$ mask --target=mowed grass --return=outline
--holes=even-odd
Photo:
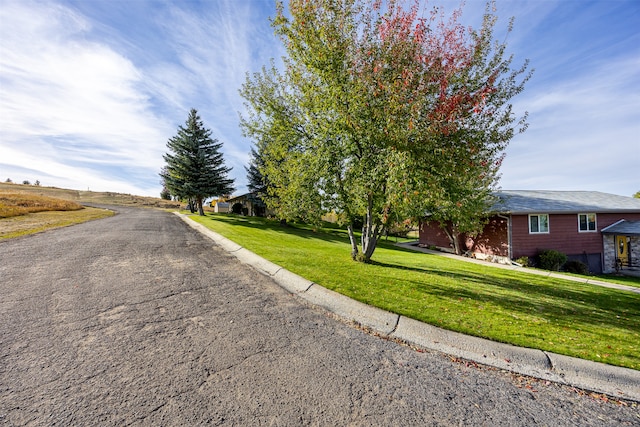
[[[84,207],[76,202],[28,193],[0,191],[0,240],[12,238],[87,221],[112,216],[114,212],[103,209]]]
[[[602,274],[589,277],[589,279],[611,283],[621,284],[626,286],[630,286],[640,288],[640,278],[633,276],[626,276],[622,274],[610,274],[608,275]],[[571,276],[584,277],[585,276],[573,275]]]
[[[520,346],[533,348],[640,370],[640,294],[558,279],[505,270],[402,249],[389,242],[382,241],[374,254],[372,264],[355,263],[349,258],[350,248],[346,233],[340,230],[323,229],[315,231],[305,226],[281,227],[279,223],[259,218],[217,214],[191,217],[197,221],[261,256],[323,286],[370,305],[447,329]]]

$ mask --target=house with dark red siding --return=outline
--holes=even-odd
[[[465,248],[468,254],[482,259],[491,258],[504,261],[536,256],[540,250],[551,249],[564,253],[571,259],[579,260],[588,266],[590,271],[596,273],[628,269],[640,269],[640,199],[593,191],[500,191],[495,193],[497,200],[488,213],[488,223],[477,237],[461,236],[460,247]],[[420,224],[419,243],[424,246],[435,246],[442,249],[450,249],[450,242],[438,223],[430,222],[427,217]]]

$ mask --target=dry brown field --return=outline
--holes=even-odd
[[[180,207],[180,202],[165,200],[158,198],[111,192],[102,192],[84,191],[60,188],[10,183],[0,183],[0,191],[25,192],[42,196],[46,196],[75,202],[80,204],[85,203],[145,207],[151,207],[169,209],[175,209]]]
[[[101,208],[82,206],[87,203],[94,204],[113,205],[167,209],[175,209],[180,207],[180,203],[151,197],[146,197],[120,193],[83,191],[31,185],[8,183],[0,183],[0,240],[39,232],[54,228],[61,227],[114,215],[113,211]]]

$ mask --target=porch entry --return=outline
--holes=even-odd
[[[629,266],[629,247],[628,243],[627,236],[615,235],[616,253],[616,258],[618,262],[621,266]]]

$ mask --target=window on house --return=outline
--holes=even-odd
[[[579,232],[591,232],[597,230],[596,219],[596,213],[591,213],[589,214],[578,214],[578,218]]]
[[[529,233],[549,233],[549,221],[548,214],[534,214],[529,216]]]

